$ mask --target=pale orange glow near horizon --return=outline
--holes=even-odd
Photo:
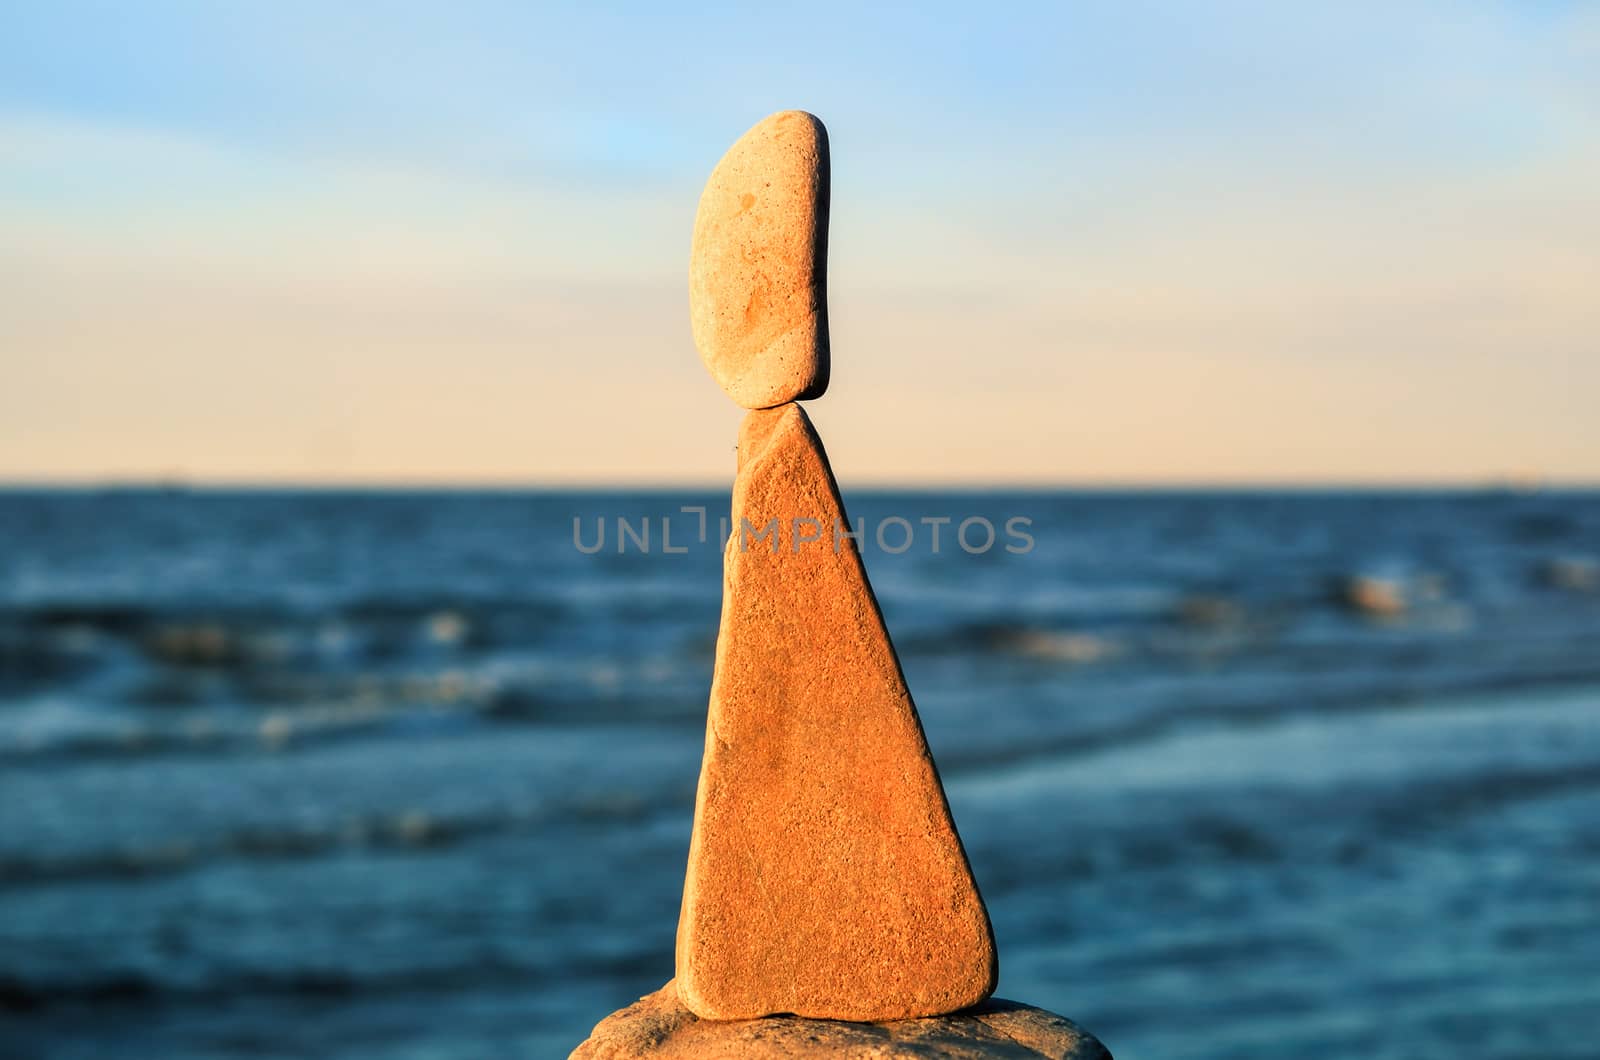
[[[1600,137],[1598,19],[1507,36],[1493,23],[1456,33],[1448,70],[1395,67],[1385,97],[1331,61],[1291,80],[1309,115],[1243,112],[1202,127],[1143,127],[1133,112],[1107,132],[1069,107],[1093,86],[1062,86],[1058,135],[1004,117],[1007,99],[949,98],[947,114],[904,121],[889,88],[878,103],[790,68],[764,89],[641,112],[636,125],[566,142],[563,164],[487,162],[421,142],[415,151],[344,144],[325,131],[284,145],[191,115],[102,113],[8,91],[0,106],[0,228],[0,340],[7,382],[0,395],[0,481],[572,485],[716,483],[729,480],[739,411],[702,370],[689,336],[685,272],[693,207],[719,151],[769,109],[807,106],[829,123],[835,172],[830,270],[834,380],[809,407],[845,484],[1067,485],[1600,483]],[[526,129],[485,119],[481,135],[545,143],[559,122]],[[589,151],[614,168],[593,179],[566,170]]]

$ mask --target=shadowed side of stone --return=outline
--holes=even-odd
[[[968,1007],[988,996],[997,978],[997,959],[987,912],[973,880],[913,703],[854,543],[834,536],[847,523],[821,443],[799,406],[749,412],[741,429],[723,602],[703,761],[678,934],[677,981],[685,1006],[706,1019],[747,1019],[775,1013],[864,1021],[937,1015]],[[775,538],[741,534],[741,520]]]
[[[850,1023],[785,1016],[730,1022],[700,1020],[680,1002],[674,981],[597,1024],[591,1036],[572,1053],[570,1060],[631,1060],[646,1057],[667,1060],[763,1060],[798,1057],[871,1058],[875,1060],[1041,1060],[1112,1060],[1102,1044],[1071,1021],[1037,1008],[995,998],[953,1015],[876,1023]]]

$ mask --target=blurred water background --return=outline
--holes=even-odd
[[[720,551],[697,543],[681,504],[726,511],[726,493],[11,491],[0,493],[0,1055],[7,1057],[563,1057],[601,1017],[668,979],[720,601]],[[847,494],[855,517],[906,517],[922,534],[906,554],[865,553],[1002,947],[1001,994],[1064,1012],[1100,1035],[1120,1058],[1595,1057],[1600,1034],[1600,494],[1490,492]],[[1032,552],[930,550],[923,517],[1031,518]],[[657,523],[653,552],[615,552],[615,518]],[[587,556],[573,547],[573,517],[612,523],[606,550]],[[663,516],[687,554],[660,552]]]

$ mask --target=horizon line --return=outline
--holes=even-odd
[[[0,492],[54,491],[67,492],[117,491],[136,492],[504,492],[715,492],[729,489],[734,477],[704,480],[441,478],[341,478],[309,479],[289,477],[190,478],[153,476],[73,477],[0,477]],[[1600,491],[1600,479],[1506,476],[1417,478],[1205,479],[1068,479],[924,480],[875,476],[850,482],[850,488],[898,492],[948,491],[961,493],[994,492],[1488,492],[1520,493]]]

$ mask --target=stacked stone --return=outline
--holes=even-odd
[[[819,398],[827,387],[830,357],[825,277],[829,192],[827,131],[813,115],[789,110],[759,122],[726,153],[706,184],[695,222],[690,274],[692,330],[706,367],[726,392],[748,412],[740,428],[720,628],[676,951],[677,977],[662,990],[602,1022],[574,1057],[858,1055],[868,1045],[874,1056],[1104,1056],[1097,1042],[1057,1016],[990,998],[999,970],[991,925],[954,825],[916,710],[854,540],[835,531],[849,525],[822,443],[796,400]],[[776,520],[777,536],[755,542],[744,526],[763,530]]]
[[[855,544],[834,535],[845,514],[823,446],[796,399],[821,397],[830,374],[825,275],[830,168],[826,132],[816,117],[792,110],[765,119],[737,142],[713,171],[698,206],[691,259],[691,319],[704,363],[725,391],[749,412],[741,424],[724,592],[704,756],[678,936],[678,994],[689,1009],[704,1019],[747,1019],[775,1013],[863,1021],[938,1015],[972,1005],[991,994],[998,969],[989,920],[963,853],[919,721]],[[777,519],[777,551],[741,532],[743,526],[764,528]],[[795,540],[796,522],[817,529],[816,542]]]

